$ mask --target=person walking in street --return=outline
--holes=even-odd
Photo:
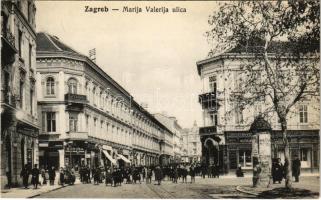
[[[161,185],[161,180],[162,182],[163,176],[162,170],[158,165],[155,169],[155,180],[157,181],[158,185]]]
[[[284,172],[284,169],[280,158],[278,158],[274,163],[273,161],[272,168],[272,175],[273,183],[274,185],[277,180],[280,184],[281,183],[284,175],[283,176]]]
[[[36,163],[34,166],[34,167],[31,172],[32,178],[32,183],[34,187],[34,189],[37,189],[38,187],[39,182],[39,178],[40,170],[36,167],[38,167]]]
[[[298,157],[299,156],[295,156],[295,158],[292,163],[292,176],[296,177],[295,178],[295,182],[299,182],[300,171],[301,163]]]
[[[47,183],[46,173],[46,169],[43,167],[42,166],[41,172],[41,176],[43,181],[42,182],[43,185],[46,185]]]
[[[20,176],[23,180],[23,184],[25,189],[28,189],[28,184],[29,176],[30,174],[28,165],[26,164],[22,170],[20,174]]]
[[[178,170],[176,166],[173,168],[173,183],[177,183],[178,177]]]
[[[146,183],[151,183],[152,177],[152,170],[150,166],[147,170]]]
[[[193,165],[190,167],[190,169],[191,183],[195,183],[195,169]]]
[[[62,168],[61,166],[60,171],[59,177],[60,185],[64,186],[64,183],[65,179],[64,181],[65,177],[65,172],[63,166]]]
[[[50,185],[54,185],[55,178],[56,176],[55,168],[53,165],[50,170],[49,168],[48,175],[49,173],[49,181]]]
[[[206,173],[207,169],[206,171],[206,166],[203,164],[201,168],[201,173],[204,180],[205,178]]]

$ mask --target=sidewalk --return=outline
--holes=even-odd
[[[58,185],[58,181],[55,181],[55,185],[52,186],[48,184],[46,185],[42,185],[37,187],[39,188],[34,190],[32,185],[29,185],[29,189],[24,189],[24,187],[14,188],[9,189],[5,189],[1,190],[1,198],[30,198],[38,196],[38,195],[52,191],[54,191],[64,187],[68,187],[70,185],[66,185],[64,186]],[[79,179],[76,179],[75,185],[80,183]]]

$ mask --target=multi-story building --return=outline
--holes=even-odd
[[[15,0],[11,1],[1,1],[1,184],[2,188],[7,185],[11,180],[11,186],[21,185],[20,172],[24,165],[28,164],[30,168],[38,163],[38,141],[37,139],[39,130],[37,112],[36,94],[37,90],[35,89],[36,51],[35,14],[36,10],[34,0]]]
[[[182,161],[192,163],[201,161],[202,151],[202,146],[199,133],[199,128],[197,125],[196,120],[192,128],[184,128],[182,133],[183,143],[183,157]]]
[[[168,116],[164,113],[155,113],[154,115],[157,120],[158,120],[168,128],[173,134],[172,138],[173,150],[173,155],[174,159],[173,161],[177,163],[181,162],[181,158],[183,151],[182,137],[181,135],[183,130],[179,124],[176,118],[172,116]]]
[[[249,133],[250,124],[252,123],[257,115],[265,111],[267,107],[271,105],[267,100],[257,102],[254,106],[243,109],[238,106],[237,102],[233,102],[231,96],[238,91],[238,87],[242,84],[242,76],[243,72],[241,66],[254,59],[253,52],[255,48],[238,46],[229,51],[205,60],[197,62],[198,72],[201,78],[203,86],[202,94],[198,97],[203,109],[203,127],[200,128],[200,134],[203,148],[202,153],[204,160],[207,164],[219,164],[222,170],[226,172],[230,169],[235,169],[239,164],[244,168],[252,169],[252,158],[251,133]],[[301,161],[301,167],[310,171],[317,170],[319,166],[319,143],[320,117],[318,109],[320,102],[316,99],[312,98],[302,100],[295,106],[295,110],[288,117],[287,123],[291,157],[298,155]],[[270,113],[270,117],[266,119],[271,125],[273,130],[271,134],[272,140],[272,157],[279,158],[284,162],[284,145],[282,141],[282,136],[280,124],[276,113]],[[273,52],[274,46],[269,53],[273,56]]]
[[[58,37],[43,33],[37,33],[37,71],[38,109],[41,120],[41,130],[39,136],[39,153],[41,165],[60,167],[61,166],[79,166],[83,164],[94,166],[105,164],[109,165],[113,164],[123,165],[128,162],[137,165],[147,165],[158,164],[162,155],[171,155],[166,150],[166,136],[168,129],[138,104],[129,93],[107,74],[94,62],[86,56],[79,53],[64,43]]]

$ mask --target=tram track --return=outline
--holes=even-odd
[[[162,187],[162,185],[146,184],[147,187],[161,199],[175,199],[176,197],[172,194]]]

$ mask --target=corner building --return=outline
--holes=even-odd
[[[58,167],[71,166],[76,168],[82,165],[88,165],[92,167],[100,165],[123,166],[127,164],[144,165],[153,165],[158,164],[162,151],[164,135],[167,129],[137,103],[129,93],[107,74],[94,62],[86,56],[79,53],[64,43],[58,38],[46,33],[37,33],[37,72],[38,108],[41,124],[41,130],[39,136],[39,159],[41,165]]]
[[[202,154],[203,162],[207,164],[218,164],[222,173],[227,173],[236,169],[239,164],[244,169],[252,169],[252,155],[251,134],[249,131],[250,125],[254,120],[257,115],[264,111],[269,104],[267,100],[261,101],[249,108],[244,110],[235,102],[231,101],[230,96],[238,92],[238,88],[244,78],[244,74],[241,67],[246,62],[251,62],[251,60],[256,58],[252,55],[256,48],[252,46],[244,47],[238,46],[226,52],[208,59],[197,62],[197,69],[202,81],[203,87],[202,92],[199,96],[199,101],[203,110],[203,127],[200,127],[199,132],[202,144]],[[292,160],[296,154],[301,161],[301,167],[302,171],[311,172],[319,172],[320,152],[319,146],[320,114],[318,110],[319,104],[318,98],[310,98],[298,102],[293,113],[288,116],[287,132],[290,145],[290,155]],[[280,158],[284,164],[284,147],[282,139],[281,126],[275,112],[267,119],[272,127],[271,140],[272,158]],[[272,50],[286,44],[273,43],[270,52],[271,56],[276,53]]]
[[[38,163],[38,134],[39,130],[38,121],[36,95],[37,91],[35,87],[36,55],[36,48],[35,17],[36,9],[34,0],[13,0],[11,1],[1,1],[1,101],[1,188],[8,187],[10,181],[12,187],[21,186],[22,182],[20,174],[22,168],[26,163],[31,168]]]

